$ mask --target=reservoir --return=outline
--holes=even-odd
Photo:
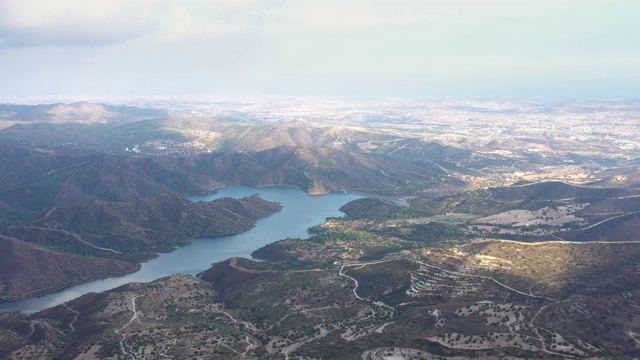
[[[356,194],[334,193],[312,197],[299,189],[284,187],[254,188],[243,187],[232,187],[219,190],[217,194],[206,196],[196,196],[189,198],[193,201],[208,201],[224,197],[240,198],[259,193],[263,199],[280,203],[283,207],[280,212],[258,221],[255,227],[243,233],[228,236],[200,238],[192,240],[192,245],[178,248],[175,252],[161,254],[158,258],[142,264],[139,271],[128,275],[97,280],[67,288],[57,292],[25,300],[0,304],[0,312],[16,311],[31,313],[61,304],[90,292],[100,292],[112,289],[130,282],[149,282],[169,275],[181,273],[194,275],[209,268],[214,263],[233,257],[243,257],[250,258],[253,251],[267,244],[286,238],[308,238],[307,228],[324,223],[326,218],[344,215],[338,209],[347,202],[364,197]]]

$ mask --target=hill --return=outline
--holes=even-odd
[[[10,237],[0,236],[0,301],[18,300],[57,290],[75,284],[103,277],[119,275],[134,271],[138,268],[137,264],[111,259],[63,254]]]
[[[212,201],[195,203],[183,198],[166,195],[159,195],[140,199],[133,202],[116,202],[94,201],[80,205],[66,208],[58,207],[47,212],[44,217],[32,223],[39,228],[62,229],[78,235],[84,240],[96,246],[107,248],[121,252],[130,252],[168,250],[172,246],[186,243],[194,237],[227,235],[242,232],[254,226],[256,220],[279,211],[281,207],[277,204],[264,201],[256,195],[248,198],[238,199],[225,198]]]
[[[0,299],[15,300],[50,292],[65,286],[73,285],[92,279],[133,271],[137,268],[139,263],[153,257],[152,252],[171,251],[175,245],[186,245],[192,238],[204,236],[218,236],[238,233],[252,228],[257,220],[280,210],[280,205],[262,200],[257,195],[241,199],[224,198],[208,202],[194,203],[184,198],[166,195],[159,195],[125,203],[96,201],[66,208],[53,208],[41,218],[29,225],[0,227],[4,245],[2,266],[6,267],[2,273],[4,277]]]
[[[615,198],[633,195],[638,195],[640,191],[632,189],[622,188],[588,187],[578,186],[562,182],[554,181],[545,182],[495,188],[489,190],[493,199],[504,202],[527,201],[539,201],[550,200],[554,201],[567,200],[572,200],[578,198]]]
[[[216,152],[259,152],[279,147],[312,148],[328,148],[352,153],[386,155],[404,162],[409,161],[420,167],[437,167],[453,176],[464,174],[478,180],[489,166],[508,166],[510,159],[498,157],[492,154],[476,153],[469,149],[442,144],[406,129],[388,129],[363,126],[329,125],[324,123],[301,120],[289,121],[264,121],[240,119],[214,119],[207,117],[174,114],[166,119],[154,118],[131,122],[109,122],[65,123],[57,124],[49,123],[19,124],[0,131],[0,143],[37,148],[66,153],[73,153],[90,151],[115,155],[147,155],[178,156]]]
[[[67,123],[86,124],[107,123],[114,125],[137,121],[142,119],[157,118],[162,118],[167,116],[165,111],[154,109],[148,109],[126,106],[121,106],[83,102],[77,102],[66,104],[62,103],[31,105],[5,104],[0,104],[0,129],[14,124],[51,123],[58,124]]]
[[[604,170],[597,175],[603,179],[592,183],[593,185],[607,187],[636,188],[640,188],[640,168],[638,163],[638,159],[636,159],[631,166],[628,166]]]
[[[453,176],[434,164],[415,161],[398,159],[384,154],[360,154],[329,148],[301,147],[278,147],[258,152],[236,153],[214,153],[185,158],[172,158],[167,161],[175,161],[172,165],[202,175],[210,176],[220,181],[251,186],[293,186],[315,194],[326,193],[332,191],[349,191],[382,194],[409,194],[419,189],[446,188],[465,184],[462,180]]]
[[[233,258],[219,263],[196,277],[176,275],[145,284],[129,284],[101,294],[88,294],[66,304],[29,316],[10,314],[0,315],[3,355],[51,358],[107,358],[128,355],[143,358],[160,355],[178,358],[190,357],[271,359],[291,357],[365,359],[384,357],[442,359],[477,358],[496,359],[508,357],[549,359],[562,358],[622,358],[635,356],[639,353],[633,340],[638,280],[634,261],[640,251],[639,244],[585,244],[547,243],[531,245],[505,241],[485,241],[438,250],[419,249],[380,261],[343,262],[323,268],[303,269],[277,263]]]
[[[614,216],[589,226],[586,226],[582,229],[556,234],[563,239],[573,241],[602,241],[613,242],[640,241],[640,211],[636,211],[629,214]]]
[[[362,219],[366,218],[375,219],[387,219],[391,217],[403,207],[397,204],[379,199],[365,198],[354,200],[344,205],[339,209],[351,218]]]
[[[61,206],[65,207],[78,205],[93,200],[118,201],[131,201],[143,196],[166,194],[190,194],[208,192],[221,187],[221,183],[207,177],[187,173],[179,169],[170,168],[151,157],[132,158],[128,157],[117,157],[95,154],[67,154],[13,146],[0,145],[3,156],[0,160],[0,202],[12,207],[37,213],[46,211],[52,207]]]
[[[291,186],[316,194],[338,191],[351,191],[367,193],[407,194],[419,189],[429,189],[443,191],[465,184],[462,180],[449,174],[434,164],[394,158],[384,154],[361,154],[326,148],[310,148],[280,147],[258,152],[236,153],[215,153],[172,157],[130,156],[113,156],[98,154],[68,154],[4,145],[0,145],[4,155],[0,160],[0,205],[4,205],[5,209],[0,206],[0,214],[8,218],[24,213],[28,214],[23,221],[33,221],[37,215],[54,207],[69,207],[95,200],[123,202],[160,194],[200,194],[209,193],[226,185],[269,186]],[[13,220],[6,223],[14,224]]]

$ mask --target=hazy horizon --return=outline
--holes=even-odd
[[[640,3],[633,1],[447,1],[441,0],[388,2],[371,0],[334,1],[218,0],[203,1],[136,0],[88,1],[0,0],[0,77],[3,83],[0,97],[57,96],[143,96],[211,94],[251,96],[357,96],[603,99],[637,99],[640,92],[640,48],[635,37],[640,31]]]

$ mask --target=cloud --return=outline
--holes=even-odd
[[[93,46],[110,45],[148,36],[148,40],[158,42],[208,38],[248,32],[260,33],[265,14],[271,7],[277,7],[280,1],[268,0],[258,2],[252,0],[56,0],[0,0],[0,47],[10,47],[17,48],[39,46]]]
[[[139,37],[153,29],[154,25],[144,5],[150,5],[154,1],[137,1],[129,2],[122,0],[96,1],[61,0],[52,1],[48,0],[0,0],[0,46],[6,47],[57,46],[93,46],[118,43]]]
[[[414,24],[431,22],[458,17],[459,13],[442,1],[400,1],[394,2],[375,0],[355,0],[349,1],[327,0],[322,2],[314,1],[302,1],[294,3],[288,14],[289,20],[297,22],[303,29],[321,31],[367,30],[378,27],[410,25]]]
[[[153,36],[156,41],[180,42],[186,40],[199,40],[226,36],[231,35],[252,33],[258,35],[261,31],[261,22],[260,18],[265,10],[264,4],[253,6],[253,0],[235,1],[214,0],[206,1],[162,2],[162,6],[156,8],[157,30]]]
[[[533,33],[538,30],[543,34],[548,31],[540,26],[546,22],[563,24],[565,19],[590,11],[597,14],[604,5],[574,0],[569,0],[549,6],[541,6],[541,0],[487,0],[483,1],[453,0],[404,0],[400,1],[376,0],[0,0],[0,47],[63,46],[94,46],[109,45],[144,37],[145,41],[174,43],[191,39],[199,40],[238,35],[250,35],[256,37],[285,37],[306,34],[350,34],[358,32],[414,29],[416,33],[430,37],[441,36],[445,37],[463,27],[482,32],[495,28],[499,30],[520,28],[527,32]]]
[[[584,1],[522,0],[188,0],[0,0],[0,76],[4,83],[3,91],[43,92],[172,93],[231,91],[324,91],[364,91],[376,87],[389,92],[404,91],[404,85],[418,92],[455,90],[466,91],[474,81],[478,90],[486,83],[497,88],[500,83],[509,82],[527,88],[531,79],[549,79],[590,78],[591,74],[636,84],[640,73],[637,37],[640,21],[640,2],[633,0]]]
[[[150,42],[176,42],[192,39],[202,39],[233,35],[276,36],[287,36],[298,31],[323,33],[340,31],[367,30],[375,28],[400,26],[451,19],[460,15],[458,9],[447,5],[447,1],[442,0],[420,1],[412,0],[393,2],[376,0],[146,0],[0,0],[0,47],[65,46],[98,46],[119,43],[146,36]]]

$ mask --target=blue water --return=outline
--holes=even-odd
[[[183,273],[194,275],[209,268],[214,263],[233,257],[250,257],[251,252],[265,245],[288,237],[308,238],[307,228],[326,222],[325,218],[344,215],[338,209],[348,202],[363,197],[359,195],[339,193],[315,196],[311,196],[298,189],[285,187],[254,188],[244,187],[224,188],[214,195],[191,197],[191,201],[208,201],[223,197],[241,198],[258,193],[266,200],[278,202],[284,207],[280,212],[258,221],[256,227],[239,234],[220,237],[200,238],[193,240],[191,245],[179,248],[174,252],[162,254],[157,258],[143,264],[140,271],[128,275],[98,280],[70,287],[55,293],[20,301],[0,304],[0,312],[16,311],[31,313],[61,304],[90,292],[100,292],[112,289],[130,282],[148,282],[169,275]]]

